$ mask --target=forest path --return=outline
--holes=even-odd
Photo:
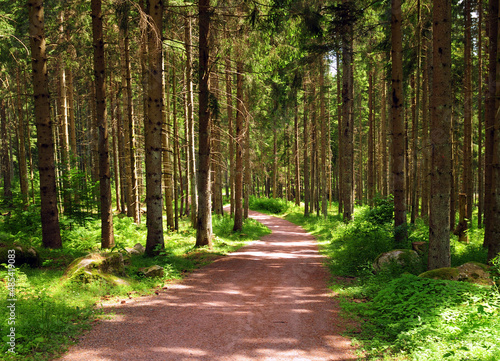
[[[323,265],[323,257],[319,254],[314,237],[306,233],[302,228],[282,219],[250,211],[251,216],[271,229],[272,233],[209,265],[192,273],[179,283],[171,285],[157,296],[144,297],[111,307],[116,316],[100,322],[63,356],[62,361],[125,360],[164,361],[168,360],[183,361],[239,361],[256,360],[311,361],[356,360],[350,341],[340,335],[343,329],[338,313],[339,308],[327,287],[328,272]]]

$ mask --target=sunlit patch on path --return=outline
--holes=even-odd
[[[340,336],[342,322],[337,315],[338,309],[326,286],[327,273],[313,237],[298,227],[284,220],[250,211],[251,216],[271,229],[272,233],[190,275],[180,283],[171,286],[158,296],[139,299],[112,309],[118,316],[101,322],[90,332],[61,360],[104,360],[109,361],[128,360],[217,360],[237,361],[256,360],[307,360],[311,361],[354,360],[349,340]]]

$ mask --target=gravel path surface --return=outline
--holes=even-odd
[[[230,255],[194,272],[177,284],[169,285],[168,289],[158,295],[131,300],[113,307],[116,316],[111,319],[101,321],[74,346],[68,352],[61,361],[169,360],[190,361],[214,360],[219,361],[275,360],[302,361],[356,360],[349,340],[341,336],[343,322],[338,316],[339,309],[326,286],[328,274],[322,264],[323,258],[319,255],[314,238],[301,228],[287,221],[251,211],[250,215],[271,229],[272,233]]]

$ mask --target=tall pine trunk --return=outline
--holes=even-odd
[[[401,0],[392,0],[391,32],[392,36],[392,48],[391,52],[392,62],[392,174],[394,190],[394,196],[395,240],[399,243],[403,242],[406,238],[406,201],[405,192],[406,188],[405,175],[405,124],[403,114],[403,80],[402,47],[401,22],[402,21]]]
[[[105,83],[106,77],[103,30],[101,4],[101,0],[91,0],[94,56],[94,69],[96,104],[96,111],[98,130],[99,173],[100,204],[101,218],[101,248],[113,248],[114,242],[112,204],[110,163],[109,158],[108,131],[108,124],[106,110]]]
[[[353,24],[347,23],[342,36],[342,77],[343,81],[342,90],[342,146],[343,150],[342,169],[342,189],[343,217],[344,221],[350,221],[352,218],[354,204],[353,195],[353,165],[354,161],[353,152],[353,137],[354,133],[353,114],[353,28]],[[347,6],[352,6],[352,1],[348,0],[342,0],[343,4]]]
[[[242,207],[243,187],[243,137],[244,133],[243,116],[244,109],[243,108],[243,63],[238,60],[237,67],[237,96],[236,119],[235,129],[236,133],[236,139],[235,146],[236,150],[235,163],[235,180],[234,195],[235,199],[234,218],[234,222],[233,231],[241,231],[243,226],[243,211]]]
[[[162,30],[163,4],[162,0],[149,0],[150,29],[148,29],[148,54],[149,66],[147,106],[147,113],[145,121],[145,137],[146,195],[147,217],[146,223],[147,227],[146,252],[149,255],[155,255],[159,249],[164,247],[163,229],[162,184],[162,141],[161,137],[163,121],[163,91],[162,54]]]
[[[431,145],[432,149],[431,164],[431,189],[429,231],[429,255],[428,268],[433,269],[450,266],[451,261],[450,250],[450,204],[452,171],[450,162],[451,156],[451,145],[450,132],[452,107],[451,98],[451,0],[435,0],[433,12],[433,64],[431,110]]]
[[[188,167],[187,167],[190,189],[189,188],[190,200],[190,213],[192,226],[196,227],[197,213],[198,212],[197,181],[195,151],[194,120],[193,107],[194,107],[192,73],[192,47],[191,20],[190,15],[187,15],[185,22],[185,38],[186,60],[186,66],[187,108],[187,130],[188,158]]]
[[[210,48],[209,42],[210,34],[210,4],[209,0],[200,0],[198,4],[199,18],[199,75],[199,144],[198,155],[199,159],[198,180],[198,209],[196,229],[196,246],[211,246],[212,240],[211,207],[210,171],[211,155],[211,138],[212,116],[209,101],[210,63],[209,64]]]
[[[39,155],[39,166],[41,209],[42,237],[43,246],[49,248],[62,248],[62,243],[60,232],[57,204],[56,177],[55,171],[54,152],[53,124],[50,117],[50,108],[48,86],[46,44],[44,30],[44,21],[43,4],[42,0],[28,0],[29,16],[30,26],[29,24],[30,41],[33,75],[33,84],[35,115],[35,119],[37,131],[37,140]]]

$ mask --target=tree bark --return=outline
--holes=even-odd
[[[487,127],[488,134],[492,143],[490,147],[492,151],[490,158],[492,163],[486,165],[490,167],[491,187],[489,192],[490,204],[489,216],[487,219],[485,233],[485,243],[488,249],[487,260],[490,261],[500,255],[500,114],[498,113],[500,109],[500,86],[498,85],[500,80],[500,55],[498,39],[498,35],[500,31],[500,24],[498,20],[500,8],[498,2],[496,2],[496,8],[490,5],[491,16],[490,20],[491,34],[496,33],[496,39],[490,42],[490,47],[496,45],[496,50],[490,50],[490,61],[495,60],[496,66],[492,67],[490,62],[490,82],[495,81],[495,85],[490,84],[490,95],[493,99],[490,100],[490,109]],[[495,15],[495,21],[491,20]],[[490,111],[494,109],[494,112]]]
[[[108,124],[106,110],[105,83],[106,75],[104,52],[104,44],[102,18],[101,4],[101,0],[91,0],[94,56],[94,72],[96,95],[96,111],[98,131],[99,171],[99,180],[101,215],[101,248],[112,248],[114,245],[113,218],[112,210],[111,181],[108,138]]]
[[[343,217],[344,221],[351,221],[354,206],[353,195],[353,165],[354,161],[353,156],[353,117],[352,113],[353,109],[353,53],[353,24],[347,24],[342,35],[342,51],[343,55],[342,68],[343,66],[342,75],[343,82],[342,93],[342,112],[343,116],[342,121],[342,131],[343,159],[342,164],[343,172],[342,176],[343,190]],[[351,0],[343,0],[343,4],[350,6]]]
[[[192,68],[192,50],[191,19],[188,14],[185,21],[185,38],[186,60],[187,111],[187,119],[188,157],[189,161],[188,168],[190,191],[190,214],[193,227],[196,227],[198,206],[196,165],[195,152],[194,120],[193,111],[194,104],[193,95]]]
[[[392,173],[394,189],[394,215],[395,239],[397,243],[401,243],[407,238],[406,225],[406,201],[405,192],[406,188],[405,175],[405,124],[403,114],[403,78],[401,20],[402,22],[401,0],[392,0],[391,32],[392,36],[392,48],[391,52],[392,62]]]
[[[234,178],[235,173],[234,168],[234,145],[233,122],[233,106],[232,87],[233,77],[231,73],[230,62],[229,56],[225,61],[225,78],[226,84],[227,106],[228,127],[229,149],[229,169],[230,209],[230,213],[232,217],[234,214],[235,203],[234,190],[235,192],[234,183]]]
[[[431,168],[431,191],[429,229],[429,254],[428,269],[433,269],[450,266],[451,261],[450,250],[450,195],[452,173],[450,160],[451,156],[451,149],[450,130],[452,105],[451,100],[451,0],[435,0],[433,14],[433,65],[431,111],[431,145],[432,149]]]
[[[304,179],[304,216],[307,217],[309,216],[310,188],[309,181],[310,183],[309,162],[309,151],[308,153],[309,145],[309,135],[308,118],[307,105],[308,103],[307,88],[305,80],[303,85],[304,91],[303,117],[303,157]]]
[[[44,30],[44,23],[43,4],[42,0],[28,0],[29,16],[30,24],[29,28],[31,53],[33,74],[33,83],[35,114],[35,119],[37,131],[37,140],[39,155],[40,194],[41,200],[42,243],[44,247],[51,248],[62,248],[62,243],[60,233],[59,221],[57,205],[57,196],[55,175],[53,125],[50,116],[50,108],[48,86],[46,44]]]
[[[173,152],[172,151],[170,136],[171,133],[169,101],[168,87],[164,86],[167,81],[162,76],[162,90],[164,102],[167,101],[167,110],[163,106],[162,117],[162,133],[161,137],[162,141],[162,150],[163,184],[165,192],[165,204],[167,227],[170,230],[175,230],[175,225],[173,203],[173,173],[171,156]],[[162,55],[162,73],[167,74],[164,69],[165,65],[164,57]]]
[[[210,0],[200,0],[198,4],[199,18],[199,99],[199,146],[198,155],[199,159],[198,180],[198,205],[196,241],[196,246],[203,246],[207,245],[211,247],[212,239],[210,174],[212,117],[210,106],[210,94],[209,90],[210,76],[210,66],[209,62],[210,50],[209,40],[210,36]]]
[[[17,111],[19,142],[20,143],[19,150],[19,166],[20,188],[23,202],[23,206],[27,206],[29,202],[29,195],[28,178],[27,167],[26,144],[25,130],[24,119],[24,114],[22,104],[21,86],[20,75],[20,71],[19,66],[16,70],[17,96]]]
[[[146,196],[147,216],[146,223],[147,227],[146,252],[149,255],[154,255],[158,253],[158,250],[164,248],[163,227],[162,186],[162,141],[161,137],[163,121],[163,90],[162,55],[162,36],[163,0],[149,0],[150,29],[148,29],[148,54],[149,66],[147,106],[147,114],[145,124],[145,142],[146,150],[145,155],[146,177]]]
[[[236,139],[235,146],[236,150],[235,165],[235,190],[234,195],[235,199],[234,218],[234,224],[233,231],[241,231],[243,226],[243,211],[242,207],[243,187],[243,138],[244,134],[243,113],[244,112],[243,105],[243,63],[238,60],[237,67],[237,96],[236,119]]]
[[[478,111],[478,172],[477,176],[478,192],[478,228],[481,228],[483,224],[484,200],[484,189],[483,144],[483,121],[484,123],[483,114],[483,60],[483,43],[482,39],[483,31],[483,5],[482,0],[478,0],[478,37],[478,97],[477,101]]]

